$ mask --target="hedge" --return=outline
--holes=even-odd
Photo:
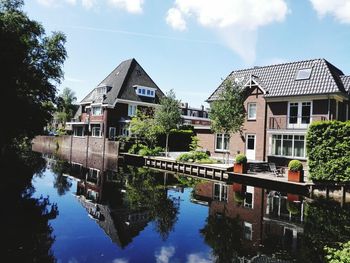
[[[315,180],[341,182],[350,181],[350,121],[345,122],[335,121],[323,121],[321,122],[315,122],[310,125],[307,135],[307,148],[309,172],[309,179]]]

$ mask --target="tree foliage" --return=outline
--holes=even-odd
[[[168,143],[169,135],[173,129],[176,129],[180,124],[181,120],[181,116],[179,108],[179,103],[181,102],[177,100],[175,94],[171,89],[166,95],[166,96],[162,98],[160,102],[160,106],[156,109],[155,114],[155,121],[158,126],[159,126],[161,132],[165,134],[166,134],[166,156],[168,152]]]
[[[223,84],[222,90],[220,94],[218,99],[213,102],[210,107],[209,117],[211,120],[211,128],[214,132],[221,133],[231,134],[240,131],[245,119],[245,111],[243,103],[244,101],[244,93],[242,87],[236,83],[229,80],[226,80]]]
[[[40,23],[30,19],[21,9],[23,5],[23,1],[19,0],[1,0],[0,5],[0,59],[3,66],[0,74],[5,98],[1,104],[2,112],[7,112],[7,114],[3,114],[3,123],[6,123],[6,129],[3,129],[0,140],[0,148],[4,151],[4,147],[13,144],[14,138],[27,137],[31,138],[40,133],[51,118],[56,100],[56,84],[60,83],[61,79],[63,75],[62,66],[66,56],[66,51],[64,46],[66,39],[62,33],[54,32],[51,36],[47,36],[43,27]]]
[[[74,116],[75,107],[74,103],[76,102],[76,98],[75,93],[74,91],[67,87],[65,87],[59,96],[57,102],[57,110],[55,114],[55,118],[61,123],[64,125],[68,121]]]
[[[350,181],[350,175],[350,121],[345,122],[333,121],[324,121],[320,122],[315,122],[310,125],[307,135],[307,148],[309,172],[310,179],[315,180],[338,181]]]
[[[326,245],[325,250],[326,254],[327,252],[326,258],[327,262],[332,263],[350,263],[350,241],[347,242],[342,244],[341,244],[339,249],[327,247]]]

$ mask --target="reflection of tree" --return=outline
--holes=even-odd
[[[72,185],[70,179],[65,176],[63,176],[63,174],[68,168],[68,164],[66,161],[58,160],[52,165],[51,170],[54,174],[55,178],[54,183],[54,188],[58,189],[57,190],[57,193],[61,196],[63,195],[70,190],[70,188]]]
[[[48,198],[33,198],[32,195],[34,191],[31,181],[33,174],[41,174],[45,168],[45,160],[35,153],[25,152],[21,158],[15,155],[10,154],[1,160],[3,163],[1,166],[6,176],[2,177],[1,190],[3,196],[6,196],[6,201],[2,202],[1,224],[3,227],[1,234],[3,251],[6,253],[1,256],[6,259],[10,259],[14,262],[54,262],[55,259],[51,251],[51,247],[54,241],[52,234],[52,229],[48,222],[52,219],[56,217],[58,213],[56,205],[51,205]]]
[[[126,197],[129,205],[132,210],[148,210],[155,223],[156,230],[165,241],[169,234],[173,229],[176,222],[179,209],[178,205],[175,200],[168,197],[166,188],[162,185],[163,181],[154,173],[152,173],[150,169],[142,168],[133,168],[128,184]]]
[[[338,243],[350,240],[350,230],[349,226],[350,218],[350,207],[348,206],[342,208],[339,203],[331,200],[319,199],[305,205],[304,243],[303,248],[307,248],[305,252],[310,254],[306,255],[302,257],[308,256],[311,260],[312,256],[314,261],[319,261],[324,256],[323,252],[325,246],[332,247],[337,247]],[[314,248],[314,252],[313,250],[309,248]],[[316,254],[318,257],[314,258]]]
[[[213,255],[215,259],[215,262],[239,262],[238,255],[239,252],[242,251],[242,242],[241,244],[242,229],[238,218],[230,218],[224,215],[217,217],[211,215],[206,219],[206,224],[204,228],[200,230],[201,233],[204,237],[205,241],[213,250]]]

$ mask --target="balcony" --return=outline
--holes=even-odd
[[[307,129],[310,124],[315,121],[325,121],[329,119],[326,116],[322,115],[312,115],[310,116],[295,116],[291,117],[285,116],[279,116],[269,117],[268,128],[268,129],[272,130],[289,129]]]

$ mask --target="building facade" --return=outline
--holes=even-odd
[[[244,106],[246,111],[246,118],[241,133],[233,134],[229,142],[228,136],[224,134],[214,134],[207,132],[198,133],[202,146],[210,151],[214,155],[229,151],[233,155],[240,153],[245,154],[249,160],[277,162],[281,165],[287,165],[290,159],[299,159],[306,162],[306,135],[308,127],[313,121],[336,120],[344,121],[349,119],[349,98],[350,76],[345,76],[343,72],[324,59],[311,60],[280,64],[233,71],[226,79],[236,82],[244,88],[245,96]],[[206,100],[210,103],[218,99],[223,83]]]
[[[88,135],[94,137],[105,137],[113,140],[119,135],[129,135],[128,125],[132,117],[136,115],[136,110],[142,110],[151,113],[160,101],[164,94],[146,72],[135,59],[131,59],[122,62],[95,88],[81,101],[78,109],[72,122],[67,123],[67,127],[72,130],[73,136],[84,136]]]

